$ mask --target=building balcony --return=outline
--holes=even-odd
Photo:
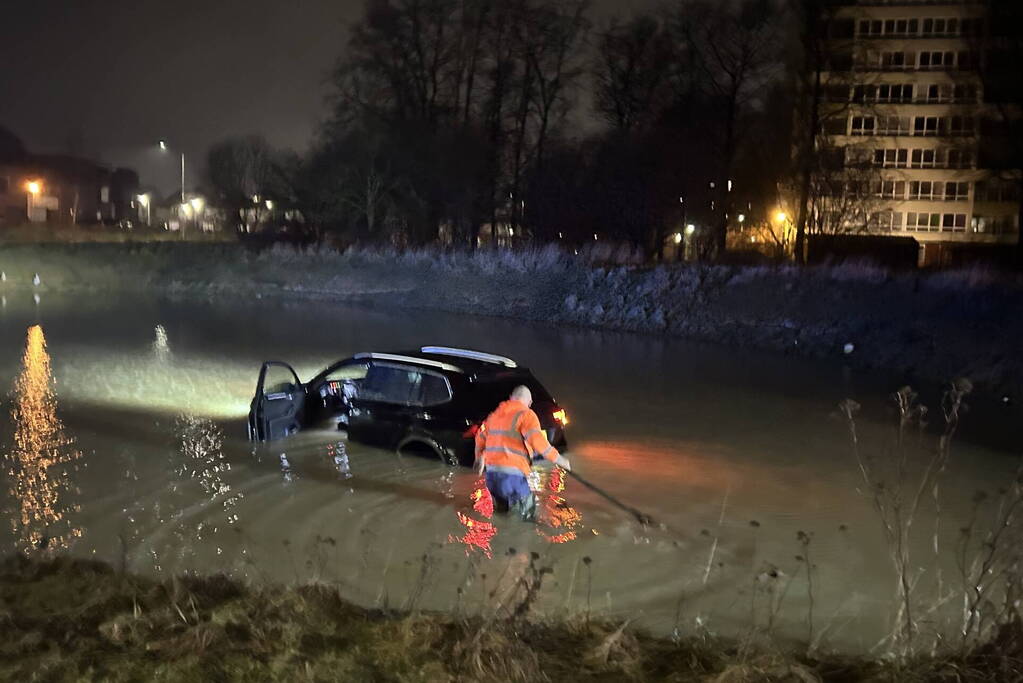
[[[853,73],[917,73],[921,74],[940,73],[968,73],[976,71],[976,67],[972,66],[944,65],[934,65],[924,66],[912,64],[906,65],[897,65],[859,64],[852,67]]]
[[[971,45],[978,40],[977,36],[959,33],[918,33],[916,34],[857,34],[851,40],[854,45],[861,42],[874,46],[888,42],[894,43],[909,42],[915,47],[923,47],[922,42],[927,41],[933,41],[941,46],[957,46],[966,47]],[[831,42],[850,43],[849,38],[842,39],[836,38]],[[934,45],[936,50],[939,45]]]
[[[1002,244],[1009,245],[1014,243],[1017,238],[1016,230],[1008,231],[1000,231],[996,233],[984,232],[975,232],[968,228],[956,230],[944,230],[940,228],[920,228],[908,229],[904,227],[898,227],[887,231],[878,229],[876,233],[902,237],[911,237],[922,243],[941,242],[947,242],[985,244]]]
[[[834,6],[841,6],[850,7],[854,6],[863,7],[887,7],[918,6],[983,6],[987,0],[832,0],[831,4]]]
[[[893,142],[898,146],[912,147],[915,143],[925,140],[945,141],[957,147],[963,147],[964,143],[971,149],[979,138],[978,133],[939,133],[915,134],[910,131],[886,131],[869,134],[858,133],[854,131],[850,134],[831,134],[832,143],[843,146],[854,145],[861,145],[872,140],[887,144]]]
[[[987,0],[829,0],[828,4],[832,7],[843,8],[883,8],[900,9],[920,7],[961,7],[972,9],[983,8]]]

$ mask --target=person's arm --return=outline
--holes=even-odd
[[[569,461],[563,456],[558,451],[548,440],[545,433],[541,428],[536,413],[529,409],[519,423],[519,431],[530,451],[567,470],[571,469]]]

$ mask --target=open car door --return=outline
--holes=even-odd
[[[262,364],[255,394],[250,407],[248,422],[249,439],[257,441],[266,441],[284,438],[300,430],[304,413],[305,391],[294,370],[287,364],[275,361],[269,361]]]

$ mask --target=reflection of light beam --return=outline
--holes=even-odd
[[[15,426],[15,450],[6,457],[10,466],[11,494],[20,506],[20,513],[12,522],[22,550],[66,548],[72,538],[81,536],[81,530],[72,526],[66,518],[66,513],[76,511],[68,498],[72,488],[65,465],[78,459],[81,454],[73,448],[73,441],[64,434],[63,426],[56,414],[56,404],[50,360],[41,326],[32,326],[28,331],[21,372],[15,383],[12,416]]]
[[[473,548],[481,550],[488,559],[492,558],[491,540],[497,531],[496,526],[489,522],[476,520],[460,512],[456,512],[458,520],[465,528],[465,533],[459,537],[449,536],[449,542],[460,542],[466,546],[466,555],[470,554]]]
[[[580,526],[582,521],[582,515],[574,508],[567,504],[565,499],[557,495],[566,489],[566,477],[564,471],[557,467],[549,471],[545,487],[549,494],[545,495],[538,494],[541,499],[541,504],[539,510],[539,521],[543,524],[552,528],[559,533],[548,534],[538,526],[537,533],[550,543],[559,544],[567,543],[577,538],[576,528]]]
[[[88,349],[76,350],[73,361],[60,364],[62,396],[90,404],[159,412],[175,416],[186,410],[190,414],[219,419],[239,418],[247,414],[258,368],[219,358],[200,358],[168,352],[162,354],[153,345],[145,354],[98,354]]]
[[[453,543],[458,542],[466,546],[466,555],[470,554],[474,548],[481,550],[488,559],[492,558],[491,539],[498,533],[495,525],[489,522],[477,520],[461,512],[456,512],[457,519],[465,529],[465,533],[460,536],[449,535],[448,542]],[[492,517],[494,509],[493,499],[486,487],[482,477],[475,482],[473,491],[470,495],[474,511],[488,518]]]
[[[488,518],[493,517],[494,507],[493,499],[485,485],[482,479],[476,482],[474,490],[470,497],[473,502],[473,509]]]
[[[232,492],[231,486],[224,480],[224,474],[232,469],[223,454],[223,433],[211,420],[188,415],[180,415],[176,424],[180,439],[180,448],[184,459],[180,473],[197,481],[212,503],[220,501],[227,515],[227,523],[232,524],[238,520],[238,516],[231,511],[243,496],[242,492]]]

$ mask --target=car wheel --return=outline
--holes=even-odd
[[[399,443],[396,450],[401,454],[411,453],[435,457],[448,466],[457,465],[457,461],[449,457],[445,450],[438,444],[431,439],[420,437],[407,437]]]

